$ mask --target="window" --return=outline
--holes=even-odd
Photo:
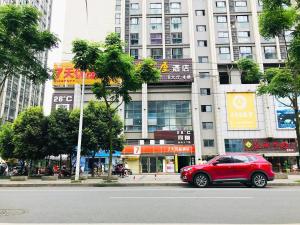
[[[220,84],[230,84],[230,77],[228,73],[229,72],[219,72],[219,80]]]
[[[204,147],[214,147],[214,140],[212,139],[205,139],[203,140],[204,144]]]
[[[115,16],[115,23],[116,25],[120,25],[121,23],[121,14],[120,13],[116,13]]]
[[[225,16],[217,16],[217,23],[227,23],[227,17]]]
[[[239,31],[237,34],[238,38],[238,42],[242,43],[246,42],[250,42],[250,31]]]
[[[149,132],[153,132],[157,130],[188,130],[192,129],[192,123],[191,102],[189,101],[148,101],[148,128]]]
[[[202,128],[205,129],[213,129],[213,122],[202,122]]]
[[[162,59],[163,57],[163,49],[159,48],[153,48],[155,49],[151,49],[151,57],[154,59]]]
[[[226,6],[226,2],[224,1],[216,1],[216,7],[219,8],[225,8]]]
[[[132,10],[138,10],[139,8],[139,3],[131,3],[130,8]]]
[[[134,132],[140,132],[142,129],[142,102],[140,101],[133,101],[126,104],[125,105],[125,131]]]
[[[209,79],[209,72],[199,72],[199,77],[202,79]]]
[[[208,63],[208,57],[206,56],[198,56],[198,62],[201,63]]]
[[[233,162],[234,163],[248,163],[249,162],[249,158],[245,156],[241,155],[234,155],[232,156]]]
[[[212,105],[201,105],[201,112],[212,112]]]
[[[139,43],[139,34],[137,33],[131,33],[130,36],[130,41],[131,45],[138,45]]]
[[[173,14],[180,13],[181,5],[181,3],[179,2],[174,2],[170,3],[170,13]]]
[[[230,48],[228,47],[220,47],[219,49],[219,53],[222,54],[230,54]]]
[[[181,28],[181,18],[179,17],[173,17],[172,19],[171,17],[171,21],[172,27],[171,25],[172,30],[180,30]]]
[[[269,47],[264,47],[264,51],[265,59],[275,59],[277,58],[276,53],[276,48],[275,46],[271,46]]]
[[[130,24],[133,25],[138,25],[139,23],[139,19],[137,18],[131,18],[130,20]]]
[[[162,7],[161,3],[151,3],[150,6],[150,14],[161,14],[162,12]]]
[[[229,36],[229,35],[228,31],[220,31],[222,32],[218,32],[218,38],[228,38]]]
[[[238,23],[248,23],[249,22],[248,17],[249,16],[237,16],[236,18]]]
[[[240,56],[240,57],[244,57],[251,58],[252,56],[252,47],[241,47],[239,48]]]
[[[195,10],[196,17],[197,16],[205,16],[205,10]]]
[[[196,28],[197,32],[205,32],[206,30],[206,25],[197,25]]]
[[[180,32],[176,32],[178,33],[171,33],[172,39],[172,43],[175,44],[181,44],[182,42],[182,33]]]
[[[242,152],[243,150],[243,140],[241,139],[225,139],[225,151],[228,152]]]
[[[223,156],[221,157],[216,161],[221,164],[233,163],[232,157],[230,156]]]
[[[162,34],[160,33],[152,33],[150,34],[151,44],[162,44]]]
[[[219,32],[218,33],[218,42],[221,43],[229,43],[229,35],[228,31],[221,31]]]
[[[207,40],[199,40],[197,41],[198,47],[207,47]]]
[[[162,29],[162,18],[150,18],[150,27],[152,31],[161,31]]]
[[[245,1],[236,1],[235,3],[235,7],[247,7],[247,2]]]
[[[200,94],[203,95],[210,95],[211,94],[210,89],[211,88],[200,88]]]
[[[183,49],[181,48],[172,48],[172,59],[182,59],[183,57]]]
[[[120,34],[121,32],[121,28],[119,27],[115,27],[115,32]]]
[[[132,49],[130,50],[130,54],[134,59],[138,59],[139,58],[138,53],[138,49]]]

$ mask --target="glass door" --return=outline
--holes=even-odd
[[[149,157],[149,173],[156,173],[156,157]]]
[[[142,169],[142,173],[148,173],[149,166],[148,161],[149,158],[147,157],[142,157],[141,160]]]

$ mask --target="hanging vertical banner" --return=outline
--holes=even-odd
[[[248,93],[239,92],[241,93],[227,93],[226,97],[227,111],[228,129],[235,129],[239,130],[252,129],[258,129],[257,118],[256,106],[255,99],[255,93],[246,92]]]

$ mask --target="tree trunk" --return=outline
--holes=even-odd
[[[112,162],[113,150],[112,135],[112,118],[113,117],[109,116],[109,164],[108,175],[108,179],[107,179],[109,183],[111,181],[112,173]]]
[[[92,177],[96,176],[95,175],[94,171],[95,169],[94,165],[95,161],[95,154],[97,153],[93,153],[92,158]]]
[[[61,177],[62,163],[62,156],[60,153],[60,157],[59,168],[59,177]]]
[[[300,126],[299,111],[298,102],[296,99],[296,105],[294,105],[294,109],[296,120],[296,134],[297,138],[296,147],[299,153],[300,156]],[[296,161],[298,161],[297,163],[299,166],[299,160]],[[297,159],[299,159],[298,157]]]
[[[70,153],[70,165],[69,163],[70,167],[70,176],[72,176],[72,153]]]

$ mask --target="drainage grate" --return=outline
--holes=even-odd
[[[25,210],[19,209],[0,209],[0,217],[3,216],[13,216],[20,215],[25,213]]]

